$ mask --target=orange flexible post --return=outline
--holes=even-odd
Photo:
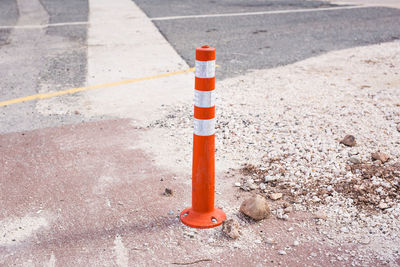
[[[226,217],[225,213],[220,209],[214,207],[215,169],[215,95],[214,91],[215,87],[215,49],[206,45],[196,49],[195,80],[194,128],[192,178],[192,207],[184,209],[179,216],[181,220],[185,225],[196,228],[211,228],[222,224]]]

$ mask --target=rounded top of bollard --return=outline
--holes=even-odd
[[[203,61],[208,61],[215,60],[215,48],[208,45],[204,45],[196,49],[196,60]]]

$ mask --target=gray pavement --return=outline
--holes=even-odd
[[[194,66],[194,49],[202,44],[209,44],[217,48],[217,64],[222,65],[217,71],[218,79],[239,75],[251,69],[263,69],[292,63],[330,51],[360,46],[392,41],[400,38],[400,10],[380,7],[370,7],[366,8],[293,13],[285,14],[273,14],[242,16],[174,19],[170,20],[159,20],[153,21],[163,34],[190,66]],[[194,14],[214,14],[219,13],[263,11],[283,9],[315,8],[326,7],[326,3],[310,1],[248,1],[244,5],[243,1],[230,1],[230,5],[223,1],[210,2],[194,9],[195,1],[181,2],[174,5],[158,0],[147,1],[137,0],[136,3],[151,17],[161,17]]]
[[[242,0],[211,0],[201,1],[201,4],[195,0],[182,1],[178,0],[167,1],[157,0],[134,0],[134,2],[140,6],[150,18],[157,17],[187,15],[210,14],[226,13],[247,12],[267,11],[312,8],[324,8],[338,6],[324,1],[285,0],[271,0],[273,1],[257,0],[244,1]]]
[[[0,71],[0,100],[5,100],[73,87],[84,86],[86,81],[87,55],[87,48],[86,41],[87,25],[75,25],[73,26],[62,26],[32,29],[15,29],[11,31],[7,29],[0,31],[0,42],[3,40],[0,46],[0,58],[2,59]],[[88,1],[72,1],[24,0],[12,1],[8,0],[0,2],[1,26],[18,24],[18,26],[81,21],[88,21]],[[0,133],[29,130],[83,121],[82,117],[76,114],[47,116],[36,111],[36,102],[26,102],[21,104],[2,107],[0,113]],[[60,99],[58,101],[74,101],[73,97]]]
[[[70,0],[66,1],[58,0],[39,0],[48,13],[50,17],[49,23],[58,23],[73,22],[88,21],[88,12],[89,8],[87,0]]]
[[[18,17],[18,13],[17,6],[15,0],[4,0],[0,1],[0,25],[5,26],[12,26],[16,24]],[[6,43],[7,45],[7,40],[11,30],[9,29],[0,29],[0,47],[5,45]]]

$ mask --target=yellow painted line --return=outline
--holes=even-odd
[[[46,99],[59,96],[70,94],[74,94],[79,92],[91,90],[104,88],[122,85],[148,80],[156,79],[185,73],[194,72],[195,68],[190,68],[185,70],[167,73],[160,74],[146,77],[132,79],[115,82],[96,85],[85,87],[76,88],[72,88],[60,91],[45,93],[39,94],[18,98],[13,99],[0,102],[0,107],[24,102],[36,100],[41,99]]]

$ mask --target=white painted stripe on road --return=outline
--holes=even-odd
[[[379,5],[362,5],[357,6],[346,6],[326,8],[303,9],[285,10],[266,11],[252,12],[234,13],[212,14],[196,15],[180,16],[158,17],[149,19],[153,21],[185,19],[198,18],[220,17],[241,16],[262,15],[273,14],[299,13],[306,12],[311,12],[328,11],[337,10],[356,9],[374,7],[379,7]],[[0,26],[0,29],[40,29],[49,27],[70,26],[89,25],[89,22],[85,21],[80,22],[73,22],[57,23],[37,25],[13,25],[15,26],[6,25]]]
[[[215,118],[207,120],[202,120],[194,118],[194,134],[198,135],[199,136],[210,136],[214,134],[215,132]]]
[[[215,60],[207,61],[200,61],[196,60],[195,65],[195,76],[199,78],[211,78],[215,76]]]
[[[203,108],[207,108],[215,106],[215,90],[209,91],[204,91],[194,90],[195,94],[195,106]]]
[[[366,6],[345,6],[326,8],[301,9],[284,10],[264,11],[254,12],[232,13],[213,14],[195,15],[181,16],[177,16],[161,17],[151,18],[152,22],[153,21],[174,20],[183,19],[206,18],[219,17],[244,16],[260,15],[277,14],[298,13],[309,12],[332,11],[337,10],[356,9],[372,7],[377,7],[374,5],[370,5]]]
[[[64,23],[54,23],[50,24],[34,25],[24,25],[6,26],[0,26],[0,29],[41,29],[49,27],[69,26],[71,26],[87,25],[89,23],[87,22],[66,22]]]

